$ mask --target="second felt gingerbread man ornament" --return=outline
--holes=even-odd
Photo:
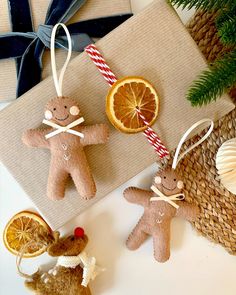
[[[206,139],[212,131],[213,127],[213,122],[211,120],[211,125],[205,136],[182,154],[179,156],[180,149],[183,143],[190,133],[201,124],[209,121],[209,119],[203,119],[192,126],[186,133],[181,140],[177,148],[173,162],[172,167],[169,166],[160,168],[156,174],[150,190],[144,190],[134,187],[127,188],[124,192],[124,196],[126,200],[132,203],[140,205],[144,207],[144,212],[138,223],[127,239],[126,245],[131,250],[135,250],[139,248],[149,236],[153,236],[154,254],[155,259],[159,262],[164,262],[168,260],[170,256],[170,230],[171,222],[174,217],[181,217],[189,221],[194,221],[197,217],[199,213],[199,209],[197,205],[189,203],[183,199],[185,199],[183,192],[184,183],[178,175],[175,170],[178,163],[187,153]]]
[[[78,104],[75,100],[62,96],[62,80],[71,55],[71,39],[68,31],[65,25],[59,24],[53,28],[51,40],[51,53],[53,77],[58,96],[47,103],[45,110],[45,120],[42,122],[50,127],[43,129],[31,129],[24,132],[22,139],[27,146],[33,147],[48,148],[51,152],[51,161],[49,171],[47,194],[50,199],[55,200],[59,200],[63,198],[65,193],[66,184],[68,179],[70,175],[74,182],[78,192],[82,198],[89,199],[95,196],[96,192],[96,186],[83,148],[88,145],[107,143],[109,132],[108,127],[104,124],[99,124],[91,126],[83,126],[84,119],[81,114]],[[56,29],[60,25],[65,29],[68,40],[68,54],[66,62],[62,70],[58,81],[56,69],[54,48]]]

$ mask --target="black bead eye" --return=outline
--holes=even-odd
[[[67,109],[67,106],[64,106],[65,109]]]
[[[164,179],[166,179],[166,176],[164,176]]]
[[[173,180],[176,182],[176,179]]]
[[[53,108],[54,111],[56,111],[56,108]]]
[[[72,241],[76,240],[75,239],[74,235],[73,238],[72,236],[70,240]]]

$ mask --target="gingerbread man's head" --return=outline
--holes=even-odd
[[[166,168],[168,169],[160,170],[159,170],[155,176],[153,185],[157,187],[164,195],[168,196],[181,193],[183,188],[183,182],[175,171],[175,170],[171,168]]]
[[[73,99],[66,97],[58,97],[49,101],[46,106],[45,111],[45,119],[53,122],[61,126],[66,126],[76,120],[80,117],[80,110],[77,103]]]
[[[71,235],[65,238],[61,238],[53,244],[48,247],[47,251],[49,255],[54,257],[65,256],[76,256],[80,254],[84,249],[86,246],[88,242],[88,238],[85,234],[83,229],[81,228],[76,228],[74,232],[74,235]]]

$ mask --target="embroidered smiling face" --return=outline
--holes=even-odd
[[[182,192],[183,184],[182,180],[180,178],[174,170],[170,168],[164,170],[162,170],[157,173],[154,179],[154,186],[156,186],[161,192],[167,196],[170,195],[177,194]]]
[[[49,101],[46,107],[44,115],[45,115],[45,119],[53,122],[61,126],[66,126],[74,121],[80,117],[80,111],[78,106],[76,102],[73,100],[67,97],[58,97]]]

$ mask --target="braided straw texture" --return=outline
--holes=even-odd
[[[187,200],[198,204],[201,210],[201,214],[197,221],[193,223],[198,232],[212,241],[220,244],[231,254],[236,254],[236,196],[232,194],[223,187],[218,179],[218,175],[215,165],[215,160],[216,154],[220,146],[226,141],[236,137],[236,110],[233,111],[215,123],[215,127],[212,134],[203,144],[196,148],[185,157],[177,167],[177,171],[183,179],[185,186],[185,195]],[[211,62],[229,50],[229,48],[224,48],[218,39],[216,30],[214,24],[215,15],[200,11],[199,10],[187,26],[193,38],[208,61]],[[185,143],[183,147],[185,150],[188,145],[192,144],[198,140],[200,136],[196,136]]]
[[[200,10],[195,13],[194,16],[187,25],[187,28],[189,32],[208,62],[211,63],[215,61],[215,59],[219,58],[226,53],[231,51],[235,47],[226,46],[222,44],[218,36],[217,31],[215,25],[215,18],[218,13],[211,13],[204,11]],[[232,98],[235,103],[236,101],[236,88],[233,88],[229,93]]]
[[[227,115],[217,122],[216,122],[214,130],[208,139],[201,145],[189,153],[181,162],[177,167],[177,171],[183,179],[185,186],[184,191],[187,201],[193,202],[198,204],[201,210],[201,214],[197,221],[193,223],[193,224],[199,233],[213,241],[222,245],[230,253],[236,255],[236,196],[225,189],[219,182],[217,172],[215,165],[215,159],[218,148],[227,140],[236,137],[236,122],[235,118],[236,114],[236,110],[234,110]],[[199,138],[199,135],[187,141],[183,146],[183,149],[197,141]]]

